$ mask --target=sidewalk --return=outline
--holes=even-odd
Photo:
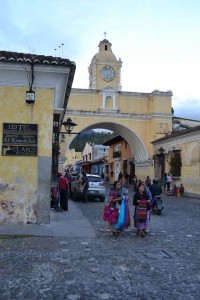
[[[51,208],[50,215],[50,224],[0,224],[0,236],[5,235],[12,235],[16,236],[27,235],[33,236],[64,237],[93,238],[95,237],[95,233],[88,220],[87,219],[73,201],[69,200],[69,210],[64,212],[57,212]]]

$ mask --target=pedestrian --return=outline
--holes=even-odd
[[[69,187],[68,183],[67,178],[62,175],[64,174],[58,173],[58,184],[60,199],[60,206],[61,210],[68,211],[68,191]]]
[[[146,187],[146,191],[148,198],[152,204],[152,198],[153,200],[152,195],[151,191],[149,187]]]
[[[73,179],[71,174],[70,173],[68,168],[65,173],[65,177],[67,178],[69,187],[68,192],[69,190],[69,196],[71,199],[71,183],[72,179]]]
[[[122,181],[123,175],[121,171],[120,172],[118,176],[118,180],[122,185]]]
[[[150,188],[151,184],[151,178],[150,180],[149,176],[147,176],[145,182],[146,187]]]
[[[137,185],[138,181],[137,182],[137,177],[138,176],[134,175],[132,180],[133,184],[133,192],[136,192]]]
[[[149,228],[150,216],[149,212],[151,207],[151,203],[149,199],[145,190],[145,185],[144,183],[140,183],[138,186],[138,191],[134,194],[133,199],[133,205],[135,206],[134,219],[134,225],[137,229],[137,236],[140,237],[145,237]]]
[[[164,173],[163,178],[163,186],[164,192],[166,190],[167,182],[167,173]]]
[[[109,198],[108,205],[109,203],[110,212],[109,227],[111,232],[116,236],[120,236],[124,229],[130,226],[130,217],[127,198],[125,195],[128,191],[120,185],[122,184],[118,181],[115,181],[113,187],[110,192],[109,194]]]
[[[150,188],[150,189],[152,196],[152,210],[155,207],[156,203],[154,197],[157,196],[161,196],[162,192],[162,188],[160,184],[158,183],[158,179],[156,178],[153,179],[153,183]]]
[[[185,189],[183,185],[184,184],[180,184],[179,191],[180,189],[180,195],[181,197],[184,193]]]
[[[88,195],[87,195],[88,193],[89,183],[87,175],[85,171],[83,171],[82,174],[83,176],[81,180],[81,183],[83,187],[83,203],[87,203],[88,201]]]
[[[128,186],[129,180],[129,174],[127,173],[124,175],[125,179],[125,185]]]
[[[168,172],[167,177],[167,191],[170,191],[171,181],[172,183],[172,177],[170,173],[171,172]]]

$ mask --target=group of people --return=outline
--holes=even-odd
[[[148,234],[150,219],[150,211],[152,207],[153,199],[154,196],[162,194],[162,187],[158,184],[158,180],[154,179],[152,185],[150,179],[147,175],[146,182],[136,182],[135,192],[133,198],[133,205],[135,206],[134,215],[134,226],[137,230],[137,237],[144,237]],[[128,197],[126,193],[126,189],[122,185],[119,180],[114,182],[114,185],[109,194],[109,198],[108,203],[104,208],[104,220],[108,221],[110,230],[114,235],[120,236],[124,229],[128,228],[130,225],[130,215],[128,205]]]
[[[121,171],[120,172],[118,175],[118,180],[122,185],[122,180],[124,176],[125,179],[125,185],[128,186],[130,178],[129,174],[127,173],[126,173],[123,175]]]
[[[53,198],[57,198],[57,205],[55,205],[55,207],[59,207],[61,211],[68,211],[68,200],[71,196],[71,188],[72,176],[69,171],[68,168],[65,173],[58,173],[58,186],[55,192],[55,188],[53,189],[52,194]],[[87,203],[88,202],[87,191],[89,186],[88,179],[86,175],[86,172],[82,172],[81,184],[83,185],[83,203]]]
[[[150,219],[150,211],[154,209],[155,205],[155,196],[161,196],[164,190],[172,192],[173,190],[171,190],[172,177],[170,173],[164,173],[163,184],[160,184],[156,178],[151,183],[151,179],[147,176],[144,182],[138,180],[135,174],[133,178],[134,197],[133,195],[134,215],[134,226],[137,230],[137,237],[144,237],[148,234]],[[104,216],[104,220],[108,221],[111,232],[115,235],[120,236],[124,229],[130,226],[130,215],[128,205],[128,197],[126,194],[126,189],[122,185],[122,181],[121,183],[122,176],[116,181],[115,180],[114,185],[109,194],[109,198],[108,203],[104,208],[106,216]],[[184,192],[184,188],[182,183],[178,189],[181,196]]]

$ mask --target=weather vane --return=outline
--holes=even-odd
[[[106,34],[108,33],[104,32],[104,37],[106,40]]]

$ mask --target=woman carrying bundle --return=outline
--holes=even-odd
[[[130,216],[128,206],[128,197],[123,194],[125,194],[125,190],[122,186],[121,188],[121,184],[119,181],[115,181],[114,184],[113,189],[110,191],[109,196],[108,205],[104,208],[106,209],[108,213],[107,212],[106,218],[104,215],[104,220],[109,222],[109,227],[113,235],[120,236],[124,229],[130,226]]]

